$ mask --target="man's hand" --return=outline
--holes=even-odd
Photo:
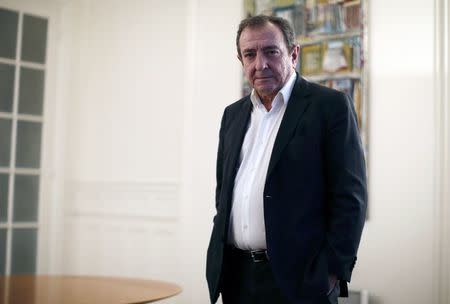
[[[337,276],[332,274],[330,274],[328,278],[329,278],[329,286],[328,295],[332,292],[338,282]]]

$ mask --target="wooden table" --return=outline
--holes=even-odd
[[[0,304],[129,304],[146,303],[160,300],[177,294],[181,292],[181,288],[177,285],[170,283],[159,281],[122,278],[82,276],[58,276],[36,275],[19,275],[15,276],[0,276]]]

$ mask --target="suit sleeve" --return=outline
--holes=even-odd
[[[224,133],[225,125],[226,117],[225,119],[226,114],[225,110],[222,116],[221,124],[219,134],[219,142],[217,155],[216,168],[216,182],[215,199],[215,203],[216,211],[217,211],[219,204],[221,191],[222,189],[223,167],[223,158],[224,150],[223,152],[224,142]]]
[[[328,221],[327,232],[327,249],[329,273],[334,274],[341,280],[350,281],[352,271],[356,261],[356,256],[364,224],[367,204],[366,166],[353,103],[346,95],[340,93],[336,99],[330,102],[331,106],[328,115],[325,139],[325,154]]]

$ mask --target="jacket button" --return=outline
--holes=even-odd
[[[272,196],[268,195],[266,195],[265,198],[270,199],[272,199]]]

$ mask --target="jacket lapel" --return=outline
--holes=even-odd
[[[238,113],[231,113],[231,115],[236,115],[236,119],[235,123],[231,124],[231,128],[229,131],[230,136],[229,153],[229,158],[227,162],[228,166],[226,176],[231,177],[231,179],[235,179],[237,164],[245,134],[246,134],[247,128],[249,121],[252,105],[249,97],[247,97],[243,104]]]
[[[267,174],[267,178],[269,177],[279,159],[284,148],[289,141],[300,119],[310,103],[309,99],[305,98],[308,94],[308,82],[302,78],[297,73],[297,79],[292,92],[284,115],[276,137],[272,152]]]
[[[224,200],[226,201],[225,208],[227,216],[230,216],[231,209],[232,203],[232,193],[234,185],[234,180],[237,172],[237,168],[238,158],[240,154],[242,144],[246,133],[251,111],[252,107],[251,102],[249,97],[247,97],[243,104],[238,113],[229,113],[232,115],[236,115],[236,121],[232,123],[229,131],[229,136],[226,137],[229,142],[229,151],[227,159],[225,161],[226,165],[224,174],[228,180],[226,184],[227,188],[223,189],[226,193],[228,199]],[[227,227],[225,231],[229,231]],[[228,223],[228,220],[225,222]]]

